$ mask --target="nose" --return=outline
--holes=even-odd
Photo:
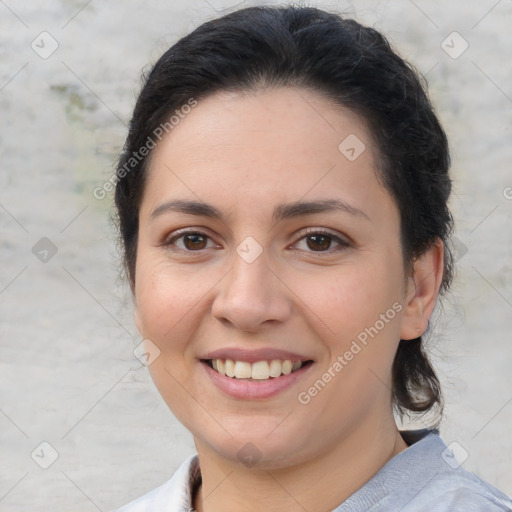
[[[235,261],[231,270],[220,283],[220,287],[212,305],[212,315],[226,326],[237,328],[244,332],[257,332],[266,326],[284,322],[291,315],[291,308],[290,291],[276,273],[269,266],[263,254],[250,264],[235,254]]]

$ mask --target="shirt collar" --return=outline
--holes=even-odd
[[[392,466],[406,466],[410,463],[412,452],[421,451],[432,456],[436,452],[440,452],[446,447],[439,437],[437,429],[423,429],[412,431],[399,431],[402,437],[408,446],[408,448],[391,459],[372,480],[373,495],[370,504],[374,504],[388,494],[389,479],[384,475],[389,475]],[[185,460],[168,483],[168,491],[171,493],[166,495],[165,502],[159,503],[157,510],[168,512],[193,510],[193,495],[202,481],[198,457],[194,455]],[[350,502],[355,499],[358,503],[362,497],[360,493],[367,486],[364,487],[335,510],[341,512],[350,509]],[[407,476],[412,468],[405,469],[402,467],[398,474],[408,480]],[[179,506],[168,509],[170,503],[176,504]],[[376,491],[382,491],[382,496]],[[389,471],[382,471],[384,468]]]

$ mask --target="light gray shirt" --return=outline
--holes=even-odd
[[[372,479],[336,508],[333,512],[512,512],[512,500],[503,493],[462,468],[436,431],[417,431],[401,432],[409,447],[388,461]],[[193,455],[184,462],[169,481],[140,498],[113,512],[192,512],[192,495],[201,478],[197,455]]]

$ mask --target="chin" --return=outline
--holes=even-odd
[[[296,433],[283,431],[278,434],[267,427],[269,423],[265,423],[265,428],[257,428],[252,419],[252,425],[248,426],[246,422],[241,422],[237,430],[229,430],[231,436],[226,432],[220,437],[212,438],[210,430],[194,436],[199,455],[214,452],[225,460],[241,464],[248,468],[267,470],[274,470],[287,468],[303,462],[308,458],[307,451],[313,449],[312,443],[308,443],[306,439],[299,439]],[[245,424],[249,428],[244,428]]]

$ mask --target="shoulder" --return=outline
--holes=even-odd
[[[454,472],[442,471],[432,477],[428,482],[424,482],[424,486],[418,494],[412,500],[402,512],[512,512],[512,501],[508,496],[473,474],[459,468]]]
[[[509,497],[474,474],[464,470],[451,449],[451,445],[447,447],[439,435],[437,431],[427,431],[420,435],[419,440],[405,451],[404,456],[409,452],[409,465],[413,464],[418,467],[410,473],[414,478],[413,487],[417,488],[417,493],[404,508],[404,512],[420,511],[431,512],[512,512],[512,502]]]
[[[458,485],[458,488],[440,492],[437,490],[429,497],[428,489],[420,499],[419,497],[420,504],[416,506],[414,499],[402,512],[512,512],[512,502],[505,496],[501,497],[496,493],[477,488]]]
[[[389,512],[399,510],[403,512],[512,512],[512,502],[509,497],[475,475],[463,469],[456,459],[450,448],[446,446],[437,431],[425,430],[413,432],[402,432],[402,436],[410,447],[394,457],[366,484],[339,507],[335,512],[361,512],[371,510],[371,512]]]
[[[137,499],[111,512],[181,512],[192,510],[191,503],[191,490],[194,484],[200,476],[197,454],[185,460],[176,471],[170,480]]]

